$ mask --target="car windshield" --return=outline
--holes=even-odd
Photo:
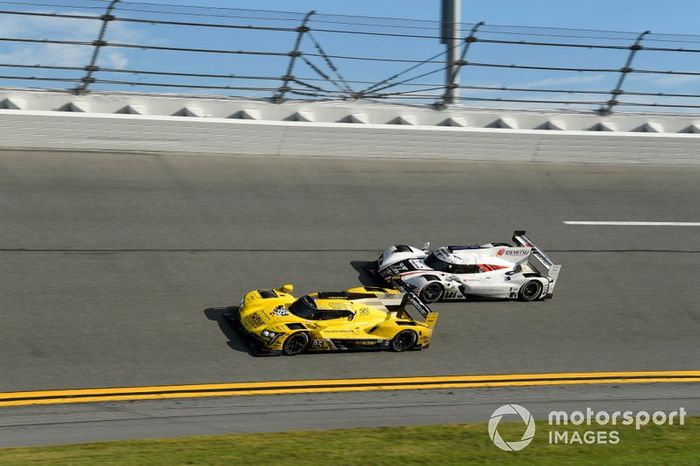
[[[312,297],[307,296],[303,296],[297,300],[289,306],[289,311],[298,317],[305,319],[315,319],[318,310]]]
[[[439,258],[434,254],[436,253],[431,253],[425,260],[425,264],[432,269],[437,271],[444,272],[453,272],[454,265]]]

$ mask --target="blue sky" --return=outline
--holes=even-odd
[[[216,1],[146,0],[149,5],[126,0],[118,6],[117,16],[289,27],[297,26],[300,15],[222,10],[226,8],[300,12],[315,10],[319,13],[311,22],[313,36],[329,55],[422,60],[445,50],[435,39],[368,36],[322,32],[320,28],[433,35],[439,15],[439,1],[391,0],[323,1],[318,0]],[[463,23],[487,22],[479,37],[497,39],[557,41],[628,46],[639,31],[652,30],[646,45],[700,49],[700,36],[670,37],[661,34],[694,34],[700,9],[700,2],[673,0],[662,2],[620,0],[575,2],[544,0],[490,2],[462,0]],[[286,69],[288,57],[153,51],[134,48],[107,47],[100,53],[99,66],[120,69],[267,76],[272,79],[198,78],[111,72],[97,72],[97,79],[134,83],[96,83],[92,89],[149,92],[178,92],[269,97],[280,84],[278,79]],[[106,40],[117,43],[263,51],[290,52],[296,33],[156,25],[128,22],[110,23]],[[491,44],[475,43],[466,59],[478,63],[511,64],[616,69],[622,66],[629,51]],[[470,66],[461,71],[461,83],[466,86],[611,91],[620,75],[615,72],[578,72],[523,70]],[[96,37],[100,21],[0,15],[0,37],[51,38],[91,41]],[[0,63],[81,67],[87,64],[92,47],[73,45],[26,44],[0,41]],[[644,74],[629,74],[624,88],[629,91],[700,94],[700,76]],[[99,15],[107,3],[103,0],[0,0],[0,9]],[[348,81],[378,82],[411,66],[407,63],[390,63],[334,58],[333,63]],[[504,98],[509,99],[580,100],[593,103],[573,106],[591,109],[609,97],[605,94],[585,94],[495,91],[486,89],[462,89],[462,96],[474,99]],[[640,51],[633,65],[637,69],[700,71],[699,54]],[[423,65],[400,79],[433,73],[385,91],[414,91],[422,94],[440,91],[420,91],[443,82],[441,58],[436,63]],[[2,67],[0,73],[5,76],[33,76],[78,79],[84,72]],[[293,74],[306,83],[336,93],[342,86],[324,81],[311,65],[298,61]],[[302,42],[302,52],[322,72],[339,80],[321,56],[309,36]],[[688,103],[700,105],[700,99],[626,95],[627,102]],[[1,86],[71,87],[75,84],[0,78]],[[263,90],[220,90],[149,86],[153,83],[186,84],[259,88]],[[399,22],[327,16],[333,14],[409,18],[427,22]],[[576,32],[545,28],[571,28],[628,32]],[[495,25],[531,26],[538,29],[500,28]],[[369,83],[352,83],[353,90],[365,89]],[[500,105],[504,103],[472,100],[480,105]],[[147,13],[160,7],[171,13]],[[435,98],[404,101],[427,103]],[[310,88],[296,85],[298,90],[316,92]],[[207,10],[190,7],[213,7]]]
[[[492,1],[462,0],[462,16],[464,23],[483,21],[488,23],[533,26],[581,28],[586,29],[609,29],[623,31],[641,31],[649,29],[656,33],[696,34],[698,30],[698,18],[700,14],[700,3],[692,0],[593,0],[579,1],[555,0],[508,0]],[[372,16],[383,16],[433,20],[439,20],[440,0],[356,0],[352,1],[328,0],[220,0],[198,1],[152,0],[148,3],[171,4],[175,3],[188,5],[295,11],[315,10],[319,13]]]

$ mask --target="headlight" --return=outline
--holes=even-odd
[[[270,344],[283,334],[284,333],[278,332],[276,332],[268,330],[264,330],[261,332],[261,336],[265,339],[266,339],[268,344]]]

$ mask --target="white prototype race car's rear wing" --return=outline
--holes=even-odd
[[[437,312],[433,311],[424,303],[420,299],[403,281],[399,279],[394,283],[403,294],[403,299],[402,306],[405,310],[407,304],[411,304],[413,308],[417,310],[424,319],[424,323],[428,326],[432,328],[435,326],[437,320],[438,314]],[[411,314],[406,311],[410,315]]]
[[[532,248],[528,261],[531,266],[540,274],[551,279],[552,281],[552,289],[558,277],[561,268],[561,264],[554,264],[544,253],[544,252],[528,239],[524,230],[518,230],[513,233],[512,239],[516,245]]]

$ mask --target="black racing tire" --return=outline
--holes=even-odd
[[[427,284],[420,292],[420,300],[425,303],[433,303],[439,300],[442,296],[444,291],[444,287],[439,283],[433,282]]]
[[[401,352],[412,349],[416,344],[418,340],[418,336],[415,331],[411,330],[403,330],[394,336],[394,337],[391,341],[391,349],[397,352]]]
[[[310,341],[310,335],[306,332],[297,332],[290,335],[285,341],[283,345],[283,350],[284,354],[291,356],[297,355],[303,353],[308,348]]]
[[[543,286],[541,282],[535,280],[531,280],[523,285],[520,289],[518,295],[519,300],[528,302],[533,301],[537,299],[541,296],[543,290]]]

